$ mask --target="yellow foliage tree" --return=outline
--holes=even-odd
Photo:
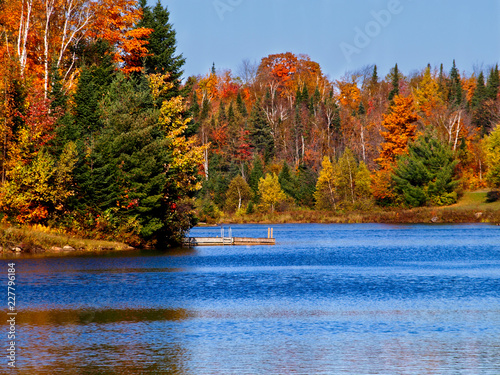
[[[486,162],[488,166],[488,171],[486,175],[486,179],[491,186],[495,188],[500,188],[500,125],[497,125],[495,129],[491,133],[484,141],[484,150],[486,158]]]
[[[192,118],[184,117],[184,100],[181,96],[177,96],[168,100],[163,101],[160,109],[159,124],[164,132],[168,141],[168,147],[172,157],[171,161],[167,168],[176,172],[177,177],[176,186],[183,192],[192,192],[201,189],[201,183],[194,172],[200,169],[203,164],[204,158],[204,152],[210,145],[196,146],[197,141],[195,137],[188,138],[184,135]],[[159,99],[164,92],[168,91],[173,86],[168,80],[169,74],[153,74],[148,77],[154,101]]]
[[[322,168],[319,175],[316,185],[316,190],[314,194],[317,209],[336,209],[337,201],[336,183],[337,177],[337,172],[329,157],[325,156],[322,162]]]
[[[280,203],[286,200],[286,195],[283,191],[280,185],[278,177],[275,173],[271,174],[267,173],[265,178],[260,178],[258,185],[258,189],[262,204],[266,208],[270,208],[272,214],[274,212],[276,204]]]

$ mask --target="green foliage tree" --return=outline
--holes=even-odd
[[[486,158],[486,162],[488,167],[488,171],[486,175],[486,179],[492,188],[500,188],[500,125],[497,125],[495,129],[491,133],[489,136],[485,137],[483,145],[484,150]]]
[[[487,93],[487,89],[485,85],[483,71],[478,76],[475,90],[473,95],[471,101],[472,120],[475,125],[481,129],[482,134],[486,134],[490,126],[490,120],[486,108],[485,103],[488,97]]]
[[[495,100],[498,98],[498,94],[500,85],[500,79],[498,67],[497,63],[494,68],[492,68],[488,77],[486,90],[487,92],[487,98],[491,100]]]
[[[263,156],[264,160],[266,163],[271,159],[274,154],[274,140],[270,128],[260,104],[255,104],[250,115],[249,121],[250,133],[250,139],[256,151]]]
[[[390,74],[391,80],[392,89],[391,90],[388,97],[388,100],[392,103],[393,100],[395,96],[399,95],[400,90],[399,89],[399,83],[400,79],[401,79],[400,74],[397,63],[393,69],[392,69]]]
[[[170,13],[167,8],[162,6],[160,0],[158,0],[154,8],[149,7],[146,0],[140,0],[139,3],[143,13],[143,18],[136,26],[153,29],[148,39],[147,48],[150,54],[144,60],[144,69],[147,74],[156,73],[164,74],[168,72],[170,73],[169,81],[174,85],[165,98],[168,99],[178,95],[180,86],[180,79],[183,73],[183,67],[185,63],[185,58],[176,52],[176,32],[173,28],[170,22]]]
[[[252,190],[254,194],[254,201],[257,202],[258,200],[259,187],[259,183],[260,179],[264,176],[264,170],[261,158],[257,155],[256,155],[253,162],[251,170],[248,177],[248,183]]]
[[[106,218],[109,230],[135,235],[137,241],[160,245],[179,240],[187,229],[195,223],[190,205],[186,199],[192,196],[198,187],[196,166],[197,160],[182,133],[187,126],[188,119],[184,119],[177,111],[178,102],[175,98],[164,101],[161,108],[156,108],[152,89],[153,83],[144,77],[138,80],[119,75],[113,82],[101,105],[103,111],[104,127],[97,140],[93,155],[94,163],[88,174],[85,196],[92,197],[88,207]],[[188,162],[187,158],[191,158],[193,163]]]
[[[455,203],[457,199],[456,189],[458,182],[454,177],[454,171],[457,164],[452,151],[447,144],[440,142],[436,137],[431,134],[427,133],[409,145],[408,154],[400,156],[397,161],[397,165],[393,172],[392,178],[395,185],[395,190],[405,205],[412,207],[422,206],[426,204],[445,205]]]
[[[286,200],[286,195],[281,188],[277,175],[268,173],[265,177],[260,179],[258,184],[259,194],[261,198],[261,203],[265,209],[270,209],[271,213],[275,213],[274,212],[276,205]]]
[[[284,161],[280,172],[278,176],[279,181],[282,188],[285,193],[290,196],[294,198],[297,191],[297,184],[295,176],[292,172],[287,162]]]
[[[246,117],[248,116],[248,112],[245,104],[242,98],[240,90],[237,95],[237,97],[236,102],[238,111],[242,117]]]
[[[317,178],[315,172],[307,165],[305,163],[301,163],[298,168],[296,179],[296,190],[294,196],[296,203],[303,206],[308,207],[314,207],[314,194],[316,183]]]
[[[458,107],[462,105],[464,99],[463,90],[459,73],[454,60],[453,59],[453,64],[450,73],[448,88],[449,95],[448,98],[450,104],[455,107]]]

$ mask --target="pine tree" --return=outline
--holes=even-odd
[[[252,190],[254,194],[254,202],[258,201],[258,187],[259,181],[264,175],[264,170],[261,158],[257,155],[256,155],[253,162],[251,171],[249,174],[248,179],[248,183]]]
[[[487,100],[487,89],[484,82],[484,76],[482,71],[478,76],[475,90],[471,101],[472,121],[474,125],[481,129],[481,132],[483,135],[487,133],[490,127],[490,120],[488,115],[488,111],[486,111],[485,101]]]
[[[226,113],[225,106],[223,102],[224,101],[220,101],[218,113],[218,124],[219,126],[223,126],[227,122],[227,118]]]
[[[498,67],[498,63],[494,68],[491,69],[488,79],[487,83],[486,92],[487,98],[491,100],[496,100],[498,97],[499,88],[500,84],[499,80],[500,80]]]
[[[199,106],[197,95],[195,90],[193,93],[190,109],[190,111],[192,115],[195,119],[198,119],[198,117],[200,114],[200,104]]]
[[[151,56],[147,56],[144,60],[144,69],[147,74],[156,73],[166,74],[168,71],[171,75],[169,79],[174,85],[173,90],[169,90],[169,94],[167,99],[179,95],[180,79],[183,73],[182,69],[185,63],[185,59],[181,54],[176,54],[176,33],[170,22],[170,14],[166,7],[164,8],[159,0],[153,9],[147,6],[147,0],[140,0],[140,5],[143,12],[143,18],[137,25],[137,27],[149,28],[154,30],[148,38],[147,48]]]
[[[235,124],[236,118],[234,110],[233,102],[231,102],[229,107],[228,109],[227,120],[230,126],[232,125],[233,127]]]
[[[294,198],[297,192],[297,185],[295,177],[292,173],[289,166],[286,161],[284,161],[280,173],[278,177],[280,184],[284,192],[288,195]]]
[[[455,60],[453,60],[453,64],[450,73],[449,85],[448,92],[449,90],[449,95],[448,99],[450,104],[453,106],[458,107],[462,105],[464,99],[463,96],[463,91],[460,76],[457,68],[456,67]]]
[[[236,102],[238,111],[242,117],[246,117],[248,116],[248,112],[245,104],[242,98],[240,90],[237,95],[237,97]]]
[[[408,154],[400,157],[397,162],[397,166],[394,171],[392,178],[395,183],[395,190],[401,197],[404,203],[411,207],[421,206],[425,204],[446,205],[455,203],[457,199],[457,193],[454,191],[457,186],[457,181],[454,177],[454,171],[458,162],[454,159],[453,152],[449,146],[440,142],[434,135],[429,133],[420,137],[414,142],[409,145]]]
[[[274,154],[274,140],[268,123],[265,117],[265,115],[260,105],[256,103],[253,108],[249,120],[250,134],[250,138],[255,149],[258,152],[264,157],[264,161],[266,162],[271,159]]]
[[[393,69],[392,68],[391,75],[391,80],[392,88],[387,99],[392,103],[395,96],[399,95],[399,87],[400,75],[397,63]]]
[[[297,177],[296,176],[297,186],[296,191],[294,195],[296,202],[300,205],[310,207],[314,207],[314,193],[317,179],[315,174],[313,170],[308,166],[304,163],[301,163],[298,168]]]

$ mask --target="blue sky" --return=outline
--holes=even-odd
[[[171,20],[177,33],[178,51],[186,57],[185,76],[206,74],[214,62],[218,69],[231,69],[235,74],[244,59],[257,62],[266,55],[283,52],[304,53],[320,64],[324,72],[332,79],[339,79],[348,71],[355,71],[367,65],[377,64],[380,76],[384,76],[396,62],[405,75],[423,68],[429,63],[435,67],[443,62],[445,71],[449,71],[454,58],[459,69],[470,74],[479,68],[488,68],[500,61],[500,0],[492,0],[308,0],[160,0],[170,11]],[[152,6],[157,0],[148,0]]]

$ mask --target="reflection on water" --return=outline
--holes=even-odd
[[[500,228],[481,225],[450,226],[320,225],[281,225],[274,228],[277,245],[269,247],[213,247],[177,250],[170,252],[109,254],[103,257],[29,258],[17,260],[18,288],[18,366],[21,374],[410,374],[500,374]],[[233,235],[265,236],[266,226],[249,225],[233,227]],[[194,228],[194,235],[211,235],[217,228]]]

